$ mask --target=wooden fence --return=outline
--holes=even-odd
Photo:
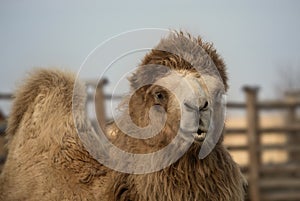
[[[300,124],[296,116],[296,111],[300,106],[300,101],[296,99],[292,98],[282,101],[258,101],[257,95],[258,97],[259,88],[253,87],[244,87],[245,99],[245,103],[232,102],[228,102],[227,105],[228,110],[242,110],[246,111],[247,126],[243,128],[226,128],[225,138],[239,134],[247,137],[247,145],[228,145],[227,147],[230,152],[239,151],[247,151],[249,158],[249,162],[246,166],[242,166],[242,170],[248,181],[248,189],[247,200],[256,201],[279,201],[300,200]],[[259,124],[260,112],[269,110],[283,110],[287,111],[286,124],[285,126],[277,127],[261,128]],[[262,152],[266,150],[273,150],[278,149],[285,150],[288,154],[288,161],[278,164],[264,164],[262,161]],[[267,135],[270,133],[283,133],[288,139],[286,144],[281,144],[269,145],[261,143],[261,135]],[[112,95],[104,95],[102,92],[102,87],[97,87],[97,91],[96,96],[101,97],[101,99],[110,99]],[[0,99],[11,99],[11,94],[0,94]],[[95,109],[102,112],[102,116],[104,116],[104,110],[103,103],[101,107]],[[116,96],[113,98],[121,98],[121,96]],[[88,85],[94,86],[93,82]],[[89,99],[94,98],[90,96]]]
[[[240,109],[246,111],[247,127],[245,128],[226,129],[225,139],[229,135],[233,135],[237,133],[247,135],[247,145],[242,145],[228,146],[229,151],[248,151],[249,161],[248,165],[243,167],[242,169],[248,180],[248,199],[252,201],[279,201],[300,200],[300,124],[295,112],[300,106],[300,101],[295,97],[288,97],[287,99],[279,101],[269,101],[259,102],[257,97],[259,89],[254,87],[245,87],[244,90],[246,102],[244,103],[235,103],[231,102],[227,104],[228,109]],[[259,124],[260,113],[267,110],[285,110],[287,114],[285,118],[286,122],[285,126],[264,128],[261,128]],[[288,160],[284,162],[276,164],[264,164],[262,160],[262,152],[266,150],[279,150],[285,150],[288,154]],[[261,142],[262,135],[267,135],[271,133],[281,133],[286,136],[287,140],[285,144],[276,144],[268,145]]]

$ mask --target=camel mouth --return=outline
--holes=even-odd
[[[202,143],[205,139],[207,134],[207,130],[204,130],[200,128],[199,127],[197,131],[189,131],[185,129],[180,128],[181,132],[182,132],[186,134],[192,134],[193,138],[194,136],[194,141],[200,143]]]
[[[203,142],[205,139],[207,132],[207,131],[202,130],[199,128],[195,134],[194,132],[194,140],[197,142]]]

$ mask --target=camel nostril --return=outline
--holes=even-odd
[[[208,107],[208,101],[205,101],[204,105],[202,107],[201,106],[199,110],[202,111],[207,109]]]

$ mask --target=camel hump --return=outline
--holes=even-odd
[[[16,91],[8,123],[7,131],[8,141],[22,126],[22,129],[26,129],[25,121],[28,124],[34,124],[38,122],[47,124],[59,119],[63,119],[62,117],[70,118],[71,117],[73,90],[76,76],[73,73],[56,69],[36,69],[29,73],[28,77],[22,82]]]

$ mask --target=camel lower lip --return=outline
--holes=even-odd
[[[203,142],[206,136],[206,132],[202,132],[201,134],[195,133],[194,136],[194,140],[199,142]]]

